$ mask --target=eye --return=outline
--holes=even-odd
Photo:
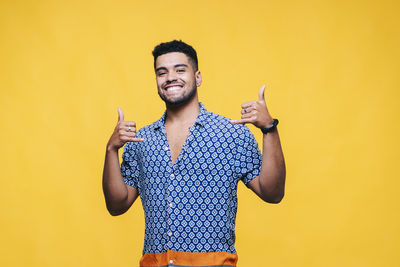
[[[158,75],[159,76],[165,75],[167,73],[165,72],[159,72]]]
[[[178,73],[182,73],[186,71],[183,69],[178,69],[177,71]]]

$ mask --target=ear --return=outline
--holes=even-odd
[[[202,81],[202,76],[200,71],[198,69],[195,74],[196,85],[197,87],[201,85]]]

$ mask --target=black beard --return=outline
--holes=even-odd
[[[175,106],[188,102],[193,99],[197,91],[197,87],[198,86],[194,85],[191,91],[186,95],[184,95],[180,98],[176,99],[172,101],[168,99],[164,96],[159,93],[158,93],[161,99],[169,106]]]

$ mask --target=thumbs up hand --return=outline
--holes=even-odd
[[[269,113],[266,104],[264,97],[265,85],[263,85],[259,91],[259,97],[258,101],[254,101],[245,103],[241,105],[242,108],[241,113],[241,120],[231,120],[231,123],[236,124],[242,124],[251,123],[259,128],[264,128],[269,126],[273,121],[273,119]]]
[[[145,140],[142,138],[136,138],[136,123],[132,121],[124,121],[124,114],[121,108],[118,108],[118,122],[110,139],[107,145],[107,148],[110,149],[117,150],[123,146],[126,142],[142,142]]]

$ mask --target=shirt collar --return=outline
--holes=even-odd
[[[200,110],[195,122],[196,125],[204,126],[205,122],[206,119],[209,112],[206,110],[203,104],[204,103],[199,102]],[[166,111],[165,111],[161,118],[154,123],[154,130],[158,130],[159,129],[163,126],[165,125]]]

